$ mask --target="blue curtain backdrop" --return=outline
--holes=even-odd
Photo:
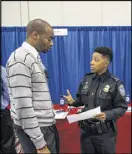
[[[131,95],[131,33],[132,27],[121,26],[119,27],[52,27],[55,28],[68,28],[68,36],[56,36],[54,40],[54,45],[51,50],[46,54],[41,54],[42,61],[48,69],[49,77],[49,85],[53,102],[57,104],[59,101],[60,94],[66,94],[66,90],[69,89],[74,98],[78,87],[78,86],[84,75],[88,72],[90,72],[90,64],[92,53],[97,46],[106,46],[112,48],[114,53],[114,58],[112,63],[109,68],[110,71],[122,80],[125,86],[127,93]],[[2,27],[2,51],[1,49],[2,55],[2,65],[5,66],[8,58],[13,50],[18,47],[22,44],[26,37],[26,31],[25,27]]]

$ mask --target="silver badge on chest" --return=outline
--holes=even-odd
[[[106,85],[103,90],[104,92],[108,92],[110,87],[109,85]]]

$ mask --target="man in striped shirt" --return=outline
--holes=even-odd
[[[15,129],[18,137],[25,153],[59,153],[59,137],[58,132],[55,125],[55,116],[53,111],[51,98],[49,90],[44,66],[41,61],[39,53],[42,52],[46,53],[52,46],[53,44],[52,40],[54,35],[53,30],[50,24],[43,20],[39,19],[36,19],[29,22],[26,29],[27,33],[27,37],[25,42],[11,54],[8,60],[6,65],[8,81],[9,91],[10,93],[11,107],[10,111],[15,125]]]

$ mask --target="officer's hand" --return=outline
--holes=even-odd
[[[63,97],[65,98],[68,104],[72,105],[74,101],[74,100],[71,95],[69,90],[67,90],[67,96],[64,95]]]
[[[101,112],[101,113],[96,115],[94,118],[98,120],[106,120],[106,116],[105,112]]]

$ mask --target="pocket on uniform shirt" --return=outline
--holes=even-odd
[[[99,96],[99,100],[101,107],[102,105],[102,110],[108,109],[109,107],[109,109],[112,108],[112,104],[111,101],[112,103],[111,94],[110,93],[102,91]]]
[[[107,100],[107,99],[111,99],[111,95],[110,92],[106,92],[102,90],[99,95],[99,98]]]
[[[81,91],[81,95],[88,95],[88,90],[86,89],[82,89]]]

